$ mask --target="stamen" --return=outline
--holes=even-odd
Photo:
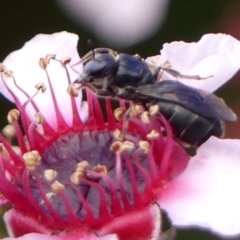
[[[80,184],[80,180],[85,176],[85,173],[81,172],[75,172],[72,174],[71,175],[70,179],[73,184],[78,185]]]
[[[13,110],[10,110],[7,116],[8,122],[12,124],[13,122],[18,121],[18,120],[20,116],[20,112],[16,109],[11,109]]]
[[[129,141],[124,141],[121,147],[121,152],[133,150],[135,146],[134,143],[133,143]]]
[[[123,136],[122,132],[118,129],[117,129],[113,132],[113,136],[116,140],[121,141],[123,140]]]
[[[148,153],[149,149],[150,149],[150,145],[149,142],[145,141],[140,141],[139,144],[140,148],[142,149],[145,154]]]
[[[160,109],[158,105],[152,105],[149,109],[149,115],[151,116],[155,116],[160,113],[159,112]]]
[[[77,164],[76,172],[84,172],[88,166],[90,164],[86,161],[84,160],[78,163]]]
[[[58,174],[57,171],[56,171],[52,169],[48,169],[44,171],[44,177],[47,179],[45,180],[52,181],[56,178]]]
[[[111,145],[110,150],[116,153],[119,152],[120,152],[122,144],[122,142],[118,141],[115,142]]]
[[[55,54],[47,54],[45,57],[45,61],[48,65],[50,62],[50,60],[54,60],[56,56]]]
[[[36,112],[34,116],[35,118],[35,122],[38,124],[43,124],[43,123],[45,120],[44,116],[39,112],[37,112],[37,114]]]
[[[124,108],[117,108],[116,110],[115,108],[114,114],[115,118],[119,121],[122,120],[126,111]]]
[[[41,158],[38,152],[36,151],[31,151],[33,152],[28,152],[24,154],[23,153],[23,157],[26,167],[28,168],[26,169],[32,170],[30,169],[35,169],[36,166],[40,164]]]
[[[130,109],[130,113],[129,111],[130,116],[135,117],[137,117],[142,111],[142,110],[141,106],[136,104],[136,105],[131,106]]]
[[[109,173],[108,172],[107,167],[105,165],[101,165],[99,164],[95,166],[94,166],[92,170],[94,172],[105,174]]]
[[[73,97],[78,97],[78,91],[74,84],[70,84],[67,89],[68,94]]]
[[[148,133],[146,137],[149,139],[155,139],[159,137],[160,136],[159,132],[155,131],[157,130],[152,130],[149,134]]]
[[[149,116],[149,112],[148,111],[144,111],[141,116],[141,119],[144,123],[149,124],[150,122]]]
[[[46,87],[44,83],[37,83],[35,86],[35,87],[37,90],[41,90],[43,94],[46,90]]]
[[[15,136],[16,138],[16,132],[14,126],[11,124],[9,124],[5,126],[2,131],[4,135],[8,140],[11,145],[11,141]]]
[[[65,57],[67,58],[62,58],[60,61],[63,67],[64,66],[65,66],[71,62],[71,58],[69,58]]]
[[[39,66],[44,70],[46,70],[47,64],[45,58],[40,58],[39,61]]]
[[[51,186],[54,191],[56,192],[60,192],[64,190],[65,188],[64,184],[60,183],[59,181],[55,181]]]

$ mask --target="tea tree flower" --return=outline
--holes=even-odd
[[[173,139],[171,128],[162,116],[151,109],[147,112],[138,106],[131,107],[128,129],[123,128],[125,105],[120,99],[117,103],[119,107],[114,113],[112,109],[110,99],[106,99],[103,111],[94,93],[87,91],[86,101],[82,101],[82,94],[71,83],[77,79],[82,70],[76,50],[77,36],[64,32],[51,35],[38,35],[26,44],[22,49],[12,53],[6,58],[1,66],[2,93],[15,102],[18,109],[11,110],[8,115],[8,121],[14,128],[5,130],[5,139],[1,134],[0,157],[0,190],[5,199],[11,203],[12,208],[6,212],[4,217],[10,236],[21,239],[77,239],[130,240],[161,239],[161,216],[160,207],[167,211],[174,225],[179,226],[197,225],[209,228],[221,234],[233,235],[240,232],[238,225],[234,220],[230,224],[224,219],[216,223],[221,213],[216,210],[209,211],[216,200],[227,205],[230,198],[223,198],[224,192],[217,190],[211,194],[226,165],[231,169],[236,160],[240,143],[236,140],[220,140],[212,138],[199,148],[198,154],[190,159],[184,148]],[[220,169],[214,166],[219,162],[213,153],[220,145],[223,150]],[[225,152],[232,150],[232,160],[225,165]],[[237,180],[238,165],[236,164],[235,173],[228,183],[235,187],[233,180]],[[18,148],[11,146],[11,140],[14,135],[18,141]],[[236,192],[226,189],[225,193],[235,197]],[[195,175],[202,179],[202,184],[196,183]],[[231,43],[234,49],[238,49],[239,42]],[[233,68],[229,67],[229,76],[234,75]],[[219,228],[224,223],[225,229]],[[23,127],[19,124],[20,117]],[[205,214],[203,219],[201,212]]]

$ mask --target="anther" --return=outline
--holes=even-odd
[[[78,97],[78,91],[76,87],[72,84],[70,84],[67,89],[68,94],[73,97]]]
[[[49,64],[50,60],[55,59],[56,55],[52,54],[49,54],[45,56],[45,61],[47,65]]]
[[[136,117],[140,114],[142,109],[140,105],[135,105],[131,107],[130,112],[130,116],[135,117]]]
[[[31,151],[31,152],[35,158],[36,160],[36,164],[39,165],[41,161],[41,157],[38,151],[36,150],[35,150]]]
[[[32,152],[28,152],[23,155],[23,157],[25,164],[28,169],[33,169],[38,165],[39,165],[40,160],[39,158],[39,154],[35,154],[37,153],[34,151]]]
[[[171,63],[169,61],[165,61],[162,65],[162,67],[167,68],[171,68]]]
[[[122,142],[118,141],[115,142],[111,145],[110,150],[116,153],[121,151]]]
[[[11,124],[9,124],[5,126],[2,131],[5,137],[9,139],[10,140],[16,136],[16,132],[14,126]]]
[[[89,163],[86,161],[84,160],[78,163],[77,164],[76,172],[84,172],[87,167],[88,167]]]
[[[46,87],[44,83],[37,83],[35,86],[35,87],[37,90],[41,90],[43,94],[46,90]]]
[[[116,119],[116,120],[120,121],[123,117],[126,111],[124,108],[117,108],[116,110],[115,108],[114,115]]]
[[[157,105],[152,105],[149,109],[149,114],[150,116],[154,116],[158,114],[160,109],[159,110],[159,106]]]
[[[44,177],[47,179],[45,180],[52,181],[57,177],[57,171],[56,171],[52,169],[48,169],[44,171]]]
[[[13,72],[9,70],[7,70],[7,68],[4,64],[0,63],[0,73],[4,76],[2,77],[8,78],[12,78],[13,76]]]
[[[45,120],[43,115],[39,112],[38,111],[35,115],[35,120],[37,124],[42,124],[44,121]]]
[[[141,116],[142,123],[143,122],[147,124],[149,124],[150,121],[149,116],[149,112],[146,111],[145,110]]]
[[[40,58],[39,62],[39,66],[44,70],[46,70],[47,64],[45,58]]]
[[[116,129],[113,133],[114,140],[115,139],[119,141],[123,140],[123,136],[122,132],[118,129]]]
[[[2,63],[0,63],[0,73],[2,73],[6,70],[6,66]]]
[[[121,148],[122,153],[124,151],[128,151],[134,149],[134,143],[133,143],[129,141],[124,141]]]
[[[69,58],[65,57],[67,58],[62,58],[60,61],[63,66],[65,66],[70,63],[71,59],[72,58]]]
[[[51,200],[51,198],[55,195],[57,194],[53,192],[49,192],[44,195],[48,198],[47,199]]]
[[[81,182],[80,181],[84,176],[85,175],[81,172],[75,172],[71,175],[70,179],[73,184],[77,185]]]
[[[155,131],[157,130],[152,130],[149,134],[148,133],[146,137],[149,139],[152,139],[160,137],[159,136],[159,132]]]
[[[12,123],[18,120],[20,116],[20,112],[16,109],[11,109],[13,110],[10,110],[7,116],[7,118],[9,123]]]
[[[51,186],[54,191],[57,192],[63,191],[65,188],[65,186],[61,183],[59,181],[55,181]]]
[[[100,164],[96,165],[95,168],[94,166],[92,170],[95,172],[100,173],[107,174],[108,171],[106,166],[104,165],[98,165]]]
[[[140,149],[142,149],[144,153],[148,153],[150,146],[149,142],[145,141],[140,141],[139,144]]]

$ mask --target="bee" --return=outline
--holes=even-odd
[[[108,96],[120,98],[140,104],[148,110],[152,105],[158,105],[159,111],[168,121],[172,128],[175,138],[184,143],[197,147],[203,143],[211,136],[222,138],[225,132],[224,121],[236,121],[237,117],[230,108],[228,108],[224,101],[215,95],[186,85],[174,80],[167,80],[159,81],[159,75],[160,71],[164,70],[168,71],[168,69],[148,64],[138,55],[130,55],[122,53],[119,54],[111,49],[105,48],[94,49],[83,57],[83,73],[78,80],[74,81],[89,88],[99,96]],[[187,77],[174,70],[170,70],[169,73],[173,73],[182,76]],[[197,76],[192,77],[196,79],[202,79]]]

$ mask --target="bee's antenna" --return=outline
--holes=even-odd
[[[93,60],[95,58],[95,54],[93,41],[90,39],[88,39],[87,42],[89,46],[92,51],[93,56]]]

